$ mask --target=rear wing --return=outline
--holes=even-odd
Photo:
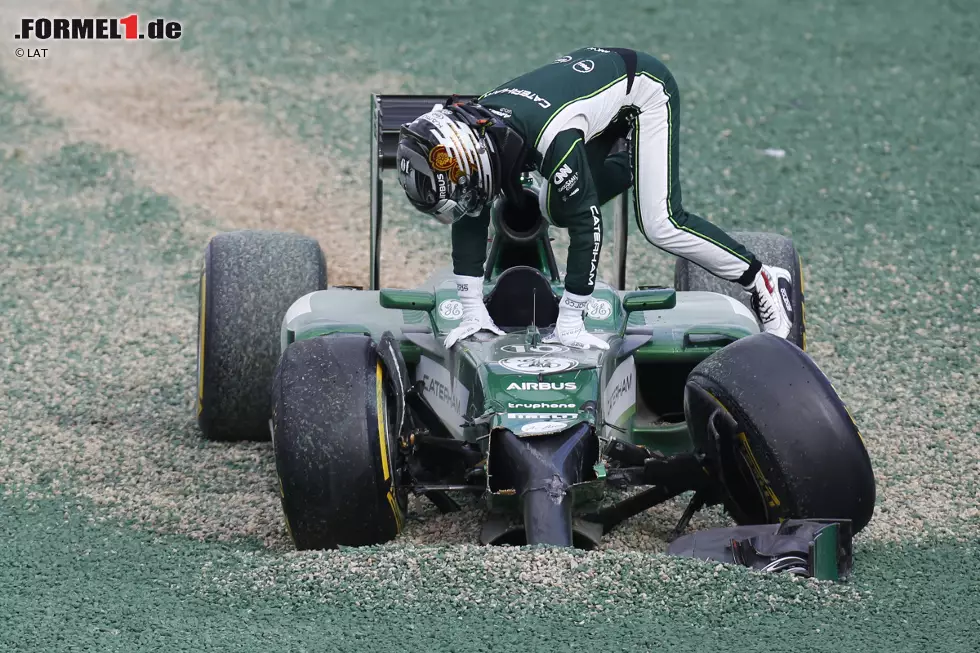
[[[370,231],[370,289],[377,291],[380,287],[380,268],[381,234],[383,221],[382,204],[382,171],[394,168],[399,131],[402,124],[409,123],[425,113],[431,111],[436,104],[444,104],[450,95],[387,95],[371,94],[371,111],[370,210],[371,214]],[[478,96],[458,96],[459,101],[467,101]]]
[[[449,95],[389,95],[371,94],[371,103],[370,216],[370,290],[380,290],[380,267],[381,235],[383,222],[382,199],[382,171],[395,168],[395,157],[401,124],[409,123],[430,110],[437,104],[444,104]],[[615,285],[620,290],[625,290],[626,223],[628,192],[616,199],[613,210],[614,230]],[[461,102],[477,99],[475,95],[463,95],[455,97]]]

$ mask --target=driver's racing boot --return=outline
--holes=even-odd
[[[543,339],[543,343],[559,343],[571,348],[584,349],[596,348],[605,350],[609,349],[608,343],[594,335],[587,332],[585,328],[583,314],[591,299],[591,295],[578,295],[571,293],[566,290],[559,303],[559,313],[555,329],[553,334]]]
[[[793,325],[792,309],[792,278],[790,272],[782,268],[763,265],[753,281],[744,287],[752,295],[751,304],[762,325],[764,331],[786,339],[789,335]]]

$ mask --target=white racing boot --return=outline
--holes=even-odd
[[[461,323],[448,334],[444,342],[446,349],[451,348],[456,342],[470,337],[482,330],[487,330],[499,335],[503,335],[503,331],[498,328],[490,317],[483,300],[483,277],[473,277],[456,275],[457,290],[460,301],[463,307],[463,314]]]
[[[559,304],[559,314],[553,335],[543,338],[543,343],[559,343],[568,347],[580,349],[589,349],[593,347],[605,350],[609,349],[608,343],[594,335],[587,332],[585,328],[583,314],[586,309],[592,295],[577,295],[565,290]]]
[[[753,281],[748,286],[743,286],[752,296],[752,306],[760,321],[764,331],[785,339],[789,336],[793,325],[793,309],[791,301],[792,293],[792,278],[790,272],[782,268],[767,266],[763,265]]]

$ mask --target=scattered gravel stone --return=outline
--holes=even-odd
[[[607,612],[628,609],[631,604],[660,605],[667,612],[695,607],[706,614],[721,614],[734,605],[752,605],[752,616],[778,612],[793,606],[834,606],[862,600],[862,593],[850,585],[799,579],[790,575],[763,575],[740,567],[633,551],[582,551],[543,547],[480,547],[462,544],[448,548],[404,544],[365,549],[295,553],[274,557],[262,552],[237,552],[235,560],[203,567],[199,592],[206,597],[259,593],[299,597],[328,604],[355,593],[365,606],[380,605],[391,607],[449,603],[453,610],[465,616],[467,609],[489,609],[507,620],[559,606],[575,607],[587,620],[602,619]]]

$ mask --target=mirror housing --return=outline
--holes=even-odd
[[[390,309],[432,311],[436,305],[436,298],[433,292],[421,290],[393,289],[380,289],[379,302],[382,307]]]
[[[654,289],[633,291],[625,293],[622,300],[624,310],[628,313],[636,311],[644,311],[670,309],[676,307],[676,291],[672,288],[660,288]]]

